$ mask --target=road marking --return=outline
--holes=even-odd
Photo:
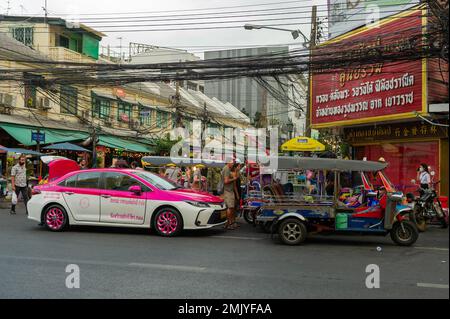
[[[155,269],[170,270],[183,271],[187,271],[202,272],[206,270],[207,269],[203,267],[185,266],[172,265],[158,264],[138,263],[130,263],[129,266],[136,267],[150,268]]]
[[[230,239],[245,240],[264,240],[265,238],[248,237],[244,237],[230,236],[211,236],[209,237],[216,238]]]
[[[445,248],[433,247],[413,247],[416,249],[430,250],[443,251],[449,251],[449,248]]]
[[[187,266],[169,265],[161,264],[139,263],[132,263],[110,262],[105,261],[85,260],[79,260],[59,259],[55,258],[35,257],[14,256],[10,256],[0,255],[0,258],[11,259],[26,260],[30,261],[47,262],[52,262],[72,264],[103,266],[124,267],[139,267],[156,269],[178,271],[202,272],[207,269],[203,267]]]
[[[426,283],[417,283],[418,288],[419,287],[426,288],[430,288],[445,289],[449,289],[449,285],[438,284]]]

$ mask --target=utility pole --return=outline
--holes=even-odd
[[[308,79],[307,97],[306,118],[306,129],[305,133],[306,137],[311,137],[311,109],[312,105],[311,96],[312,74],[312,52],[316,45],[317,31],[317,6],[313,6],[312,9],[311,32],[309,46],[309,56]]]
[[[201,146],[202,152],[205,147],[206,141],[206,139],[205,132],[207,128],[208,119],[207,110],[207,104],[208,103],[204,102],[204,106],[202,119],[202,123],[201,140]]]
[[[174,107],[176,111],[175,110],[176,118],[176,126],[179,127],[184,127],[182,121],[180,109],[180,85],[179,81],[176,81],[176,93],[171,102],[172,102],[172,107]]]
[[[96,152],[97,142],[96,129],[94,125],[93,127],[93,140],[92,145],[93,143],[92,159],[93,163],[92,164],[92,168],[97,168],[97,150]]]
[[[48,14],[47,9],[47,0],[45,0],[44,9],[43,7],[45,14],[44,22],[46,25],[47,21]]]
[[[6,16],[10,15],[9,14],[10,9],[11,11],[10,0],[7,1]]]
[[[37,132],[37,139],[36,143],[37,145],[36,150],[39,154],[41,152],[40,141],[40,130],[38,127]],[[40,156],[38,156],[38,172],[39,180],[41,179],[42,173],[42,164],[40,158]]]
[[[267,107],[268,99],[268,94],[267,90],[263,88],[262,103],[262,112],[260,120],[260,127],[268,127]]]

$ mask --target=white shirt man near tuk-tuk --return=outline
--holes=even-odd
[[[14,166],[12,167],[11,172],[12,191],[16,194],[17,198],[19,197],[19,194],[21,194],[24,201],[25,207],[26,208],[28,200],[27,178],[26,173],[26,157],[23,153],[19,158],[19,162]],[[16,214],[15,207],[16,209],[16,204],[12,204],[10,213],[11,215]],[[28,214],[27,209],[26,212]]]

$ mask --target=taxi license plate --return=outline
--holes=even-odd
[[[225,219],[226,217],[226,211],[222,211],[220,215],[220,219]]]

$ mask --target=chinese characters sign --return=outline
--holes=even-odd
[[[384,140],[393,140],[411,138],[444,138],[448,137],[448,131],[446,128],[419,122],[413,123],[403,123],[384,125],[378,125],[375,127],[362,127],[347,129],[345,129],[345,139],[351,143],[360,143]]]
[[[363,29],[316,49],[313,56],[320,57],[329,54],[359,62],[353,62],[347,67],[333,70],[329,69],[313,71],[311,99],[312,106],[311,115],[312,124],[317,128],[348,124],[365,123],[379,121],[385,119],[396,119],[414,117],[414,111],[422,112],[424,108],[423,89],[425,83],[423,79],[424,65],[422,60],[366,63],[360,61],[370,61],[370,54],[376,54],[380,51],[391,53],[413,50],[419,46],[422,40],[422,11],[416,10],[405,15],[382,22],[379,28]]]

